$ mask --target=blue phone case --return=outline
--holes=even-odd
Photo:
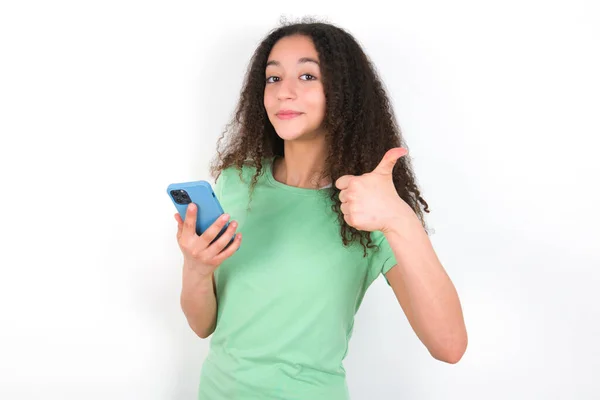
[[[188,205],[191,201],[196,204],[197,208],[196,233],[200,235],[220,217],[224,212],[209,182],[201,180],[197,181],[170,184],[167,189],[167,193],[171,199],[181,217],[184,222]],[[228,221],[216,238],[213,240],[217,240],[225,231],[229,225]]]

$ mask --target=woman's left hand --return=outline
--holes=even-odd
[[[359,230],[387,232],[396,222],[413,213],[412,209],[400,197],[395,188],[392,177],[392,171],[398,159],[408,153],[407,149],[401,147],[389,150],[378,165],[373,171],[359,176],[347,175],[340,177],[335,184],[337,188],[341,190],[339,197],[342,203],[341,208],[345,221],[351,226]]]

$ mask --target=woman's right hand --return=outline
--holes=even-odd
[[[184,266],[193,270],[201,276],[207,278],[228,258],[236,252],[241,243],[241,234],[237,233],[232,243],[227,247],[233,236],[237,227],[236,221],[232,221],[227,229],[218,240],[211,243],[223,228],[229,219],[229,215],[225,214],[221,215],[208,229],[199,236],[196,232],[197,206],[194,203],[190,203],[187,208],[185,222],[177,212],[174,216],[178,223],[177,240],[184,257]]]

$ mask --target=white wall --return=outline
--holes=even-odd
[[[234,107],[249,57],[263,35],[277,24],[279,16],[322,16],[354,32],[378,67],[392,96],[426,200],[430,203],[434,246],[461,294],[470,338],[468,352],[458,365],[446,365],[432,359],[410,329],[393,294],[381,278],[372,286],[359,313],[347,363],[349,385],[354,399],[591,399],[599,397],[600,354],[598,222],[598,165],[600,92],[599,11],[593,1],[453,1],[399,1],[395,6],[376,0],[353,6],[341,1],[306,1],[284,6],[273,2],[151,2],[125,1],[4,2],[0,8],[0,170],[2,176],[0,218],[0,399],[194,399],[199,372],[209,344],[191,333],[179,308],[181,258],[175,239],[174,209],[164,190],[170,182],[206,178],[215,142]]]

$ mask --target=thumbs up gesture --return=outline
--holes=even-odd
[[[369,231],[378,231],[386,232],[397,219],[402,218],[403,214],[412,211],[408,205],[400,197],[395,188],[392,177],[392,171],[398,159],[408,153],[405,148],[400,147],[391,149],[386,153],[380,163],[373,171],[359,176],[347,175],[340,177],[335,184],[337,188],[341,190],[339,196],[341,203],[341,210],[347,223],[358,230]]]

